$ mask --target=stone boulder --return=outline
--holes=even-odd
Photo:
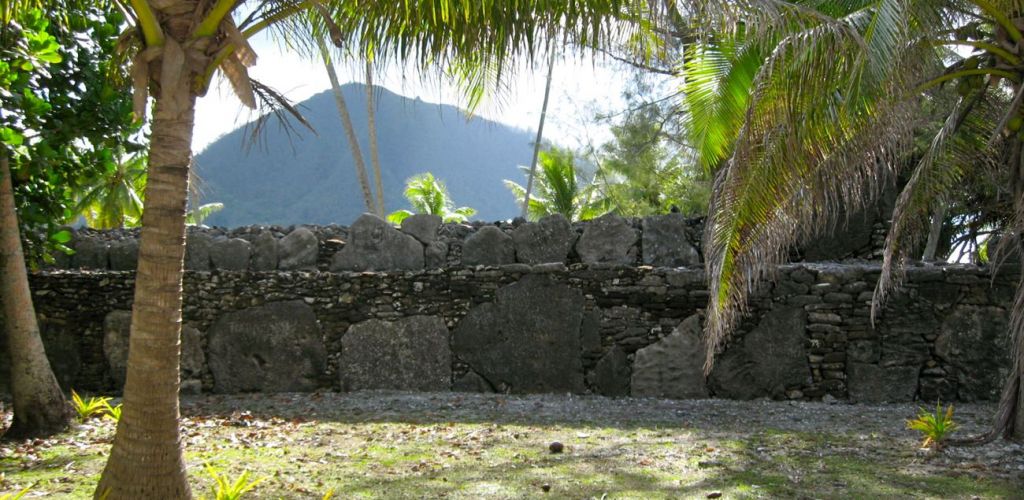
[[[709,381],[716,395],[733,399],[750,399],[763,396],[783,398],[787,389],[801,386],[812,381],[805,348],[807,315],[802,307],[777,306],[763,315],[757,326],[738,341],[731,344],[715,363]]]
[[[435,240],[425,246],[424,253],[424,264],[426,268],[431,269],[444,268],[447,264],[447,259],[449,247],[448,244],[440,240]]]
[[[213,240],[211,236],[204,232],[190,229],[187,234],[186,241],[185,266],[186,270],[205,271],[210,270],[210,249],[213,244]]]
[[[103,351],[111,377],[119,389],[123,386],[125,379],[129,346],[131,311],[121,310],[117,310],[109,312],[104,319]],[[180,365],[183,380],[201,377],[205,364],[205,356],[201,343],[201,335],[199,331],[187,325],[183,325],[181,335]]]
[[[300,392],[316,390],[326,365],[326,354],[318,322],[312,309],[301,300],[271,303],[221,315],[208,331],[208,364],[214,380],[214,391],[220,393],[261,392]]]
[[[614,397],[630,396],[630,371],[629,362],[626,352],[616,344],[598,362],[593,371],[589,374],[587,379],[597,394]]]
[[[347,391],[368,390],[446,391],[451,388],[451,374],[452,358],[449,343],[449,332],[442,318],[435,316],[411,316],[391,322],[372,319],[352,325],[342,339],[342,356],[338,367],[342,389]]]
[[[854,402],[874,404],[885,402],[901,402],[912,401],[917,392],[919,376],[919,369],[912,366],[897,366],[885,367],[874,364],[852,362],[847,364],[847,387],[850,400]]]
[[[485,379],[478,374],[470,370],[455,381],[452,386],[452,390],[457,392],[480,393],[493,393],[494,389]]]
[[[1006,312],[1000,308],[990,307],[959,306],[943,319],[934,346],[935,355],[951,367],[954,373],[950,374],[956,381],[958,399],[962,401],[985,400],[997,400],[1008,373],[1007,369],[1011,364],[1011,342]]]
[[[576,236],[568,220],[562,214],[554,214],[543,218],[534,223],[526,223],[521,225],[512,232],[511,237],[513,241],[517,262],[532,264],[538,264],[554,262],[565,262],[574,243]]]
[[[72,247],[75,252],[72,256],[72,267],[76,268],[96,270],[103,270],[108,269],[108,258],[109,246],[106,241],[90,236],[76,235],[72,243]]]
[[[246,240],[239,238],[231,238],[229,239],[215,240],[211,246],[209,252],[211,262],[214,269],[236,271],[245,270],[249,267],[251,256],[251,244]]]
[[[452,343],[453,352],[497,390],[524,393],[565,392],[582,393],[584,389],[580,341],[584,299],[580,291],[555,282],[547,274],[529,274],[517,282],[498,289],[493,302],[482,304],[472,309],[455,327]]]
[[[287,235],[278,241],[278,270],[298,270],[315,269],[319,251],[319,242],[317,236],[310,230],[304,227],[300,227],[295,229]]]
[[[270,231],[262,230],[252,243],[252,251],[251,268],[256,271],[272,271],[277,269],[279,258],[279,245],[277,240]]]
[[[515,250],[512,238],[497,227],[488,225],[481,228],[465,240],[462,247],[462,265],[467,266],[483,265],[490,266],[497,266],[515,263]]]
[[[331,271],[372,271],[417,270],[424,268],[424,247],[417,239],[394,228],[387,222],[372,214],[362,214],[350,228],[348,244],[333,256]]]
[[[441,217],[433,214],[414,214],[405,218],[400,225],[401,231],[412,236],[425,245],[432,243],[438,238],[438,230],[442,223]]]
[[[699,315],[692,315],[685,320],[667,336],[652,344],[637,351],[634,360],[631,385],[633,397],[651,397],[681,399],[706,398],[708,394],[703,369],[705,350],[701,337],[701,321]]]
[[[139,241],[133,238],[112,242],[109,247],[109,255],[110,269],[117,271],[137,270],[139,247]]]
[[[701,261],[699,253],[691,242],[698,240],[687,224],[687,219],[681,214],[668,214],[643,218],[642,247],[643,264],[657,267],[700,267]]]
[[[589,222],[576,244],[576,250],[583,263],[604,263],[633,264],[636,251],[635,245],[638,239],[637,231],[623,218],[612,214],[607,214]]]
[[[66,392],[76,387],[83,367],[81,352],[82,348],[82,337],[78,328],[41,319],[38,323],[41,338],[49,363],[60,387]]]

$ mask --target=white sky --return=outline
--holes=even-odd
[[[628,75],[606,62],[595,63],[590,57],[557,61],[555,66],[551,94],[543,137],[561,145],[574,148],[591,143],[597,145],[611,137],[606,128],[592,123],[595,110],[620,109],[623,105],[620,93]],[[285,53],[273,42],[265,38],[256,38],[252,43],[259,57],[256,67],[250,68],[250,76],[277,90],[296,103],[330,87],[322,62],[306,60],[296,54]],[[542,106],[546,69],[542,63],[535,68],[525,68],[518,71],[507,92],[482,104],[476,115],[535,132]],[[219,137],[242,125],[254,116],[238,102],[225,82],[216,85],[198,102],[192,150],[197,153]],[[412,69],[404,72],[398,67],[391,67],[382,75],[375,75],[375,83],[407,97],[465,107],[465,100],[449,85],[439,84],[436,77],[424,79]],[[341,83],[364,82],[363,62],[338,61],[336,65]]]

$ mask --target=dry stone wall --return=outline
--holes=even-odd
[[[324,271],[323,247],[336,249],[326,261],[328,269],[350,235],[338,231],[329,237],[322,231],[308,230],[317,241],[318,255],[281,252],[287,238],[313,240],[300,231],[272,235],[278,243],[278,270],[252,270],[252,254],[248,270],[189,270],[184,285],[183,388],[187,391],[225,392],[384,389],[594,393],[615,396],[840,399],[871,401],[995,399],[1008,367],[1007,312],[1019,272],[1006,269],[993,279],[987,269],[968,266],[909,267],[905,290],[894,297],[873,327],[868,303],[880,269],[872,263],[792,264],[779,268],[777,279],[752,299],[752,311],[720,355],[710,378],[702,377],[701,313],[709,298],[701,267],[657,267],[618,262],[622,249],[608,249],[606,261],[462,266],[396,271]],[[45,342],[61,385],[83,391],[117,392],[122,380],[127,311],[131,308],[134,273],[130,271],[45,270],[29,277]],[[441,226],[437,232],[404,232],[425,250],[436,241],[469,243],[473,230],[454,239]],[[640,259],[644,259],[643,226],[610,224],[614,232],[636,231]],[[546,236],[542,260],[566,251],[561,239]],[[370,221],[365,231],[382,246],[395,240]],[[543,236],[565,231],[555,225],[524,226]],[[284,255],[297,256],[297,270],[279,270]]]

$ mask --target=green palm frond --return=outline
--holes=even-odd
[[[393,223],[399,224],[406,218],[414,213],[439,215],[446,222],[465,222],[476,213],[476,210],[469,207],[455,207],[444,183],[434,177],[432,173],[428,172],[414,176],[407,180],[404,195],[414,210],[398,210],[388,215],[387,219]]]

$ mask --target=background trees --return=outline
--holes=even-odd
[[[434,177],[432,173],[428,172],[413,177],[407,180],[404,195],[414,211],[400,210],[393,212],[387,216],[387,220],[398,225],[407,217],[414,214],[431,214],[440,216],[444,222],[465,222],[477,212],[471,207],[456,207],[444,183]]]

